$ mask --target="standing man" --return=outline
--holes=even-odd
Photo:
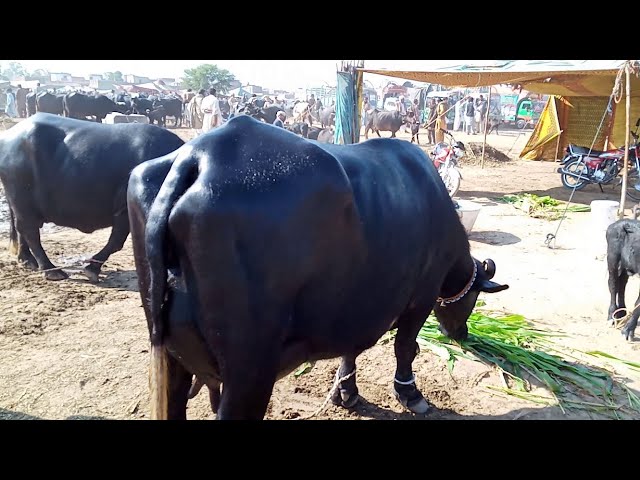
[[[16,92],[16,99],[18,115],[21,118],[26,118],[27,114],[26,103],[26,98],[28,90],[23,88],[20,83]]]
[[[274,120],[273,125],[278,127],[285,128],[284,122],[286,119],[286,113],[283,111],[278,111],[276,115],[276,119]]]
[[[444,142],[444,131],[447,130],[446,114],[448,107],[447,99],[443,98],[437,107],[437,117],[436,124],[435,139],[436,143]]]
[[[209,95],[204,98],[202,102],[202,110],[204,114],[202,132],[205,133],[222,124],[222,118],[219,103],[219,101],[216,96],[216,89],[212,87],[209,91]]]

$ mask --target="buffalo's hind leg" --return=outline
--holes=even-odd
[[[99,276],[102,266],[107,259],[114,253],[122,250],[130,229],[127,211],[125,210],[114,217],[114,222],[111,233],[106,246],[89,260],[90,263],[84,269],[84,273],[91,282],[96,283],[99,281]]]
[[[9,207],[10,235],[10,249],[12,253],[17,254],[19,262],[25,267],[31,270],[38,270],[38,264],[35,258],[31,252],[24,236],[18,232],[15,220],[15,216],[11,207]]]
[[[168,355],[168,402],[168,420],[187,420],[186,413],[189,397],[189,393],[191,388],[192,374],[185,369],[172,355]]]
[[[640,315],[640,294],[634,305],[634,309],[632,314],[630,318],[628,319],[626,324],[623,328],[621,332],[627,341],[632,341],[634,338],[634,333],[637,326]]]
[[[359,395],[356,380],[356,364],[355,362],[357,355],[345,356],[341,358],[341,364],[336,373],[336,378],[341,378],[352,374],[349,378],[339,383],[338,387],[332,395],[331,400],[335,405],[341,406],[347,408],[351,408],[357,404],[359,400]]]
[[[63,280],[68,278],[68,274],[54,265],[47,256],[41,244],[40,231],[39,226],[30,224],[22,226],[18,220],[16,224],[20,240],[20,248],[23,253],[23,257],[29,262],[34,256],[39,269],[43,271],[46,280]]]
[[[617,319],[623,318],[628,313],[623,310],[615,314],[615,319],[614,316],[614,312],[619,309],[626,308],[625,299],[625,292],[628,279],[627,272],[623,269],[619,269],[619,258],[614,255],[608,255],[607,259],[609,272],[608,283],[610,294],[610,303],[607,320],[611,325],[615,325]]]
[[[398,320],[398,325],[394,348],[397,363],[397,367],[395,375],[393,391],[396,398],[402,405],[410,411],[417,414],[422,414],[427,413],[430,407],[428,403],[416,386],[415,379],[413,374],[412,363],[419,350],[416,340],[418,334],[429,312],[412,310],[403,314]]]

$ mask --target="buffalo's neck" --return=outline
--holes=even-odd
[[[469,255],[462,255],[452,266],[444,280],[442,286],[440,293],[440,297],[447,298],[455,296],[462,292],[471,280],[473,276],[475,260]]]

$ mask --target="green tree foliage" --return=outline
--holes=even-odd
[[[13,79],[24,76],[27,76],[27,72],[25,68],[18,62],[9,62],[9,64],[2,69],[1,75],[9,79]]]
[[[191,88],[195,90],[213,88],[222,93],[227,93],[231,86],[231,83],[235,80],[235,76],[227,70],[219,68],[217,65],[207,64],[203,64],[194,68],[185,70],[183,80],[186,88]]]
[[[105,76],[106,80],[118,83],[122,83],[124,82],[123,75],[121,71],[117,71],[113,72],[108,72],[103,75]]]

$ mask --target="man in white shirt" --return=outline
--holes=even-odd
[[[209,91],[209,95],[205,97],[202,101],[201,107],[204,114],[202,132],[205,133],[222,124],[222,118],[219,101],[216,96],[216,89],[212,87]]]

